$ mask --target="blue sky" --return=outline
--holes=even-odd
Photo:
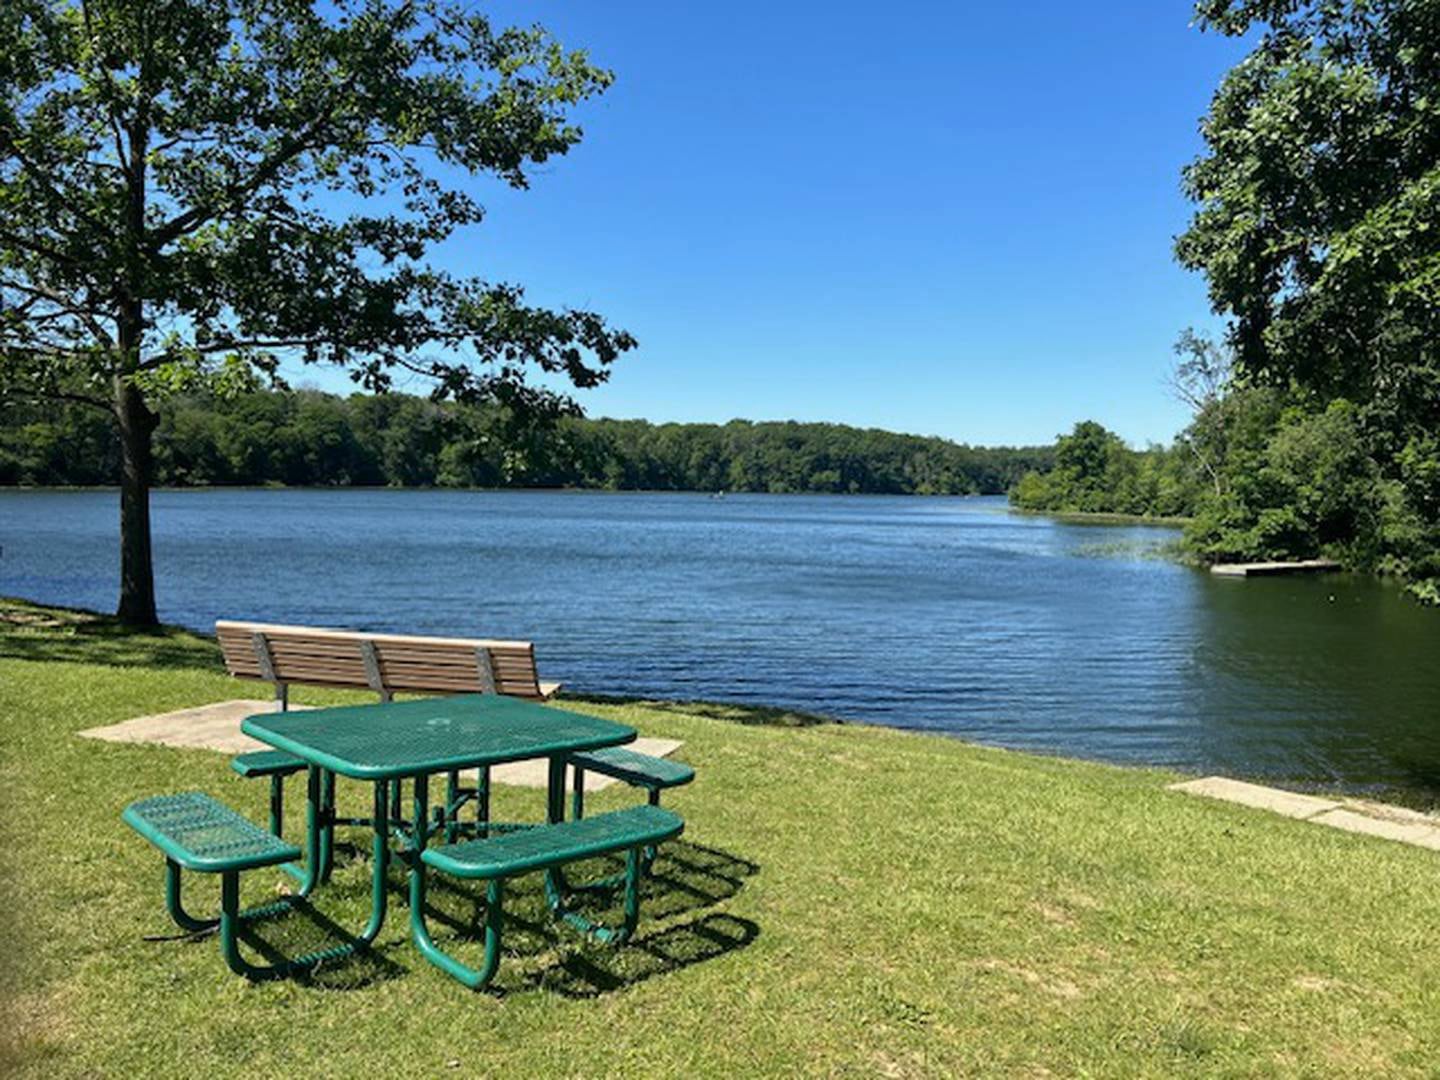
[[[594,308],[637,335],[642,345],[617,365],[611,383],[580,397],[589,414],[698,422],[733,418],[825,420],[942,436],[980,444],[1047,442],[1082,418],[1096,418],[1135,443],[1168,440],[1186,421],[1164,383],[1172,342],[1185,325],[1213,327],[1201,279],[1175,266],[1170,245],[1190,214],[1179,190],[1179,169],[1201,149],[1196,126],[1220,77],[1242,54],[1240,44],[1193,28],[1186,0],[1114,0],[1108,3],[759,3],[511,2],[485,5],[499,21],[541,24],[618,75],[612,91],[582,109],[585,143],[539,170],[527,193],[479,184],[489,220],[444,247],[440,261],[455,270],[523,284],[536,303]],[[337,390],[343,380],[299,376]]]

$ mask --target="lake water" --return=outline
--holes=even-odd
[[[1350,577],[1224,580],[1155,557],[1173,530],[1068,524],[1008,513],[1001,499],[415,491],[215,490],[157,492],[152,505],[161,618],[207,631],[218,616],[432,634],[533,638],[544,674],[578,691],[772,704],[1030,750],[1287,780],[1440,791],[1440,613],[1415,606],[1391,586]],[[117,586],[117,496],[112,492],[0,492],[0,593],[67,605],[112,610]]]

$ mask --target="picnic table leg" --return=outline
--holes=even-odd
[[[550,824],[564,823],[565,818],[565,804],[567,759],[563,753],[548,757],[547,820]],[[562,870],[558,867],[551,867],[544,871],[545,892],[552,910],[559,912],[563,906],[563,897],[567,887]]]
[[[490,766],[480,766],[477,772],[476,800],[477,804],[477,835],[483,838],[489,836],[490,800]]]
[[[457,802],[459,798],[459,770],[451,770],[447,773],[446,780],[445,810],[444,819],[446,843],[454,843],[459,836],[459,819]]]
[[[307,790],[305,854],[303,864],[287,863],[280,867],[300,883],[298,898],[307,898],[321,880],[319,870],[323,830],[323,786],[318,765],[310,765],[307,771]]]
[[[547,819],[550,824],[564,823],[565,817],[566,771],[567,760],[565,754],[551,755],[548,760],[547,811]]]
[[[402,796],[402,782],[399,778],[389,782],[389,796],[394,823],[403,827]]]
[[[320,840],[319,879],[322,883],[331,880],[334,867],[334,837],[336,777],[334,773],[328,770],[323,770],[321,791],[323,808],[321,817],[322,829]]]
[[[643,850],[641,872],[648,875],[657,856],[657,848],[653,845],[647,845]],[[648,791],[647,801],[650,806],[658,807],[660,803],[660,789],[652,787]]]
[[[270,794],[269,811],[270,831],[277,837],[281,837],[283,832],[284,774],[278,772],[270,776]]]
[[[498,878],[487,883],[484,959],[479,969],[470,967],[441,950],[430,935],[425,919],[426,887],[425,866],[421,858],[427,840],[428,792],[428,777],[416,777],[414,790],[412,839],[407,856],[410,861],[409,873],[410,917],[412,935],[418,948],[427,959],[470,989],[481,990],[490,982],[499,966],[502,923],[503,882]]]
[[[572,799],[572,818],[576,820],[583,818],[584,808],[584,779],[585,771],[578,763],[573,766]]]

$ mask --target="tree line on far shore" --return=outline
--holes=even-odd
[[[521,421],[503,408],[456,405],[403,394],[338,396],[309,389],[290,393],[260,390],[231,397],[188,396],[172,399],[160,412],[154,439],[154,482],[170,486],[230,485],[574,488],[799,493],[1004,494],[1027,472],[1053,466],[1053,447],[977,448],[943,439],[821,423],[731,421],[722,425],[565,417],[551,422]],[[0,485],[104,485],[116,483],[122,462],[113,424],[103,413],[78,407],[38,408],[17,403],[0,406]]]

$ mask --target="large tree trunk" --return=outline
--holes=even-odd
[[[157,419],[146,405],[140,392],[120,378],[116,381],[116,409],[122,454],[120,518],[121,544],[121,587],[117,616],[128,623],[146,626],[158,625],[155,599],[149,506],[149,494],[152,471],[152,436]]]

